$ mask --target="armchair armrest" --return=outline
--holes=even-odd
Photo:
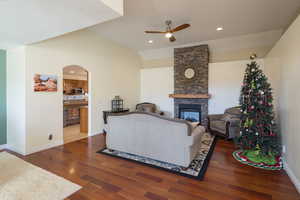
[[[240,125],[240,119],[238,118],[233,118],[227,121],[230,125],[231,126],[235,127],[239,127]]]
[[[155,111],[155,113],[160,115],[164,115],[164,112],[162,111],[157,111],[159,110]]]
[[[208,119],[212,121],[215,120],[220,120],[223,116],[223,114],[211,114],[213,115],[208,115]]]
[[[233,118],[231,119],[226,121],[226,134],[228,139],[231,139],[237,137],[240,131],[240,119],[238,118]]]

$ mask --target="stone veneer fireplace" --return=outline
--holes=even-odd
[[[208,74],[209,52],[208,45],[201,45],[197,46],[180,48],[174,48],[174,94],[170,94],[170,98],[174,98],[174,111],[175,117],[184,119],[189,118],[193,119],[190,121],[195,121],[196,117],[203,125],[207,126],[208,104],[208,100],[210,96],[208,93]],[[192,69],[192,77],[187,76],[186,72]]]

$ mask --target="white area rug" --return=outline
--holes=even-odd
[[[0,152],[0,199],[3,200],[62,200],[66,198],[81,188],[80,186],[73,183],[63,178],[56,175],[31,164],[17,157],[6,152]]]

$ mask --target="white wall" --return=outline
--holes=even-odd
[[[25,137],[26,133],[25,108],[26,103],[25,90],[25,48],[21,47],[11,50],[7,50],[7,112],[7,144],[10,149],[21,154],[25,154]]]
[[[122,47],[112,42],[102,38],[98,35],[91,31],[84,30],[32,45],[26,46],[26,71],[24,77],[26,77],[26,154],[30,153],[61,144],[63,141],[63,87],[62,83],[63,75],[63,69],[65,66],[76,65],[82,66],[89,72],[90,96],[89,102],[92,108],[89,113],[90,121],[89,127],[90,135],[101,133],[103,129],[102,111],[110,109],[110,100],[116,95],[120,95],[125,101],[125,106],[133,109],[139,101],[140,85],[140,75],[139,77],[141,63],[140,58],[136,53],[127,48]],[[58,75],[58,92],[42,93],[33,92],[33,78],[35,73],[42,74],[53,74]],[[48,141],[48,135],[53,133],[53,141]],[[15,126],[19,123],[15,121],[10,126]],[[17,73],[11,70],[9,74]]]
[[[143,102],[149,102],[157,104],[157,105],[160,110],[165,112],[166,116],[173,117],[174,109],[174,103],[173,99],[169,98],[168,95],[173,93],[174,91],[174,71],[172,67],[162,67],[164,68],[141,69],[141,96],[140,101]]]
[[[240,61],[227,62],[215,63],[209,63],[209,92],[212,96],[209,102],[209,114],[217,114],[224,113],[225,109],[231,107],[239,105],[239,100],[241,87],[243,80],[245,71],[247,64],[251,62],[248,60],[244,60]],[[262,70],[263,68],[263,59],[257,60]]]
[[[209,102],[209,114],[223,113],[225,109],[233,106],[237,106],[239,102],[240,91],[242,82],[247,64],[251,61],[247,60],[238,61],[217,63],[209,63],[209,94],[213,95]],[[161,68],[149,68],[141,69],[141,101],[145,101],[154,103],[158,105],[162,110],[167,112],[170,116],[174,116],[174,108],[173,99],[168,98],[168,95],[174,93],[174,76],[173,67],[165,67]],[[261,66],[263,70],[263,59],[256,60]]]
[[[299,103],[300,95],[299,91],[300,81],[299,77],[300,71],[300,17],[298,17],[285,33],[279,41],[266,57],[266,71],[271,75],[271,79],[277,86],[277,97],[279,100],[279,116],[281,128],[282,141],[284,146],[286,147],[286,151],[283,155],[286,162],[285,167],[292,180],[300,193],[300,161],[299,157],[300,147],[300,136],[299,132],[300,128],[299,117],[300,119],[300,107]]]

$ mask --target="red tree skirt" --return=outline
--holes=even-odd
[[[238,150],[234,152],[233,153],[233,157],[238,161],[244,164],[258,168],[269,170],[281,170],[283,167],[282,161],[280,156],[276,157],[276,159],[277,163],[273,165],[268,165],[264,163],[257,163],[253,162],[247,158],[247,157],[242,154],[243,152],[242,150]]]

